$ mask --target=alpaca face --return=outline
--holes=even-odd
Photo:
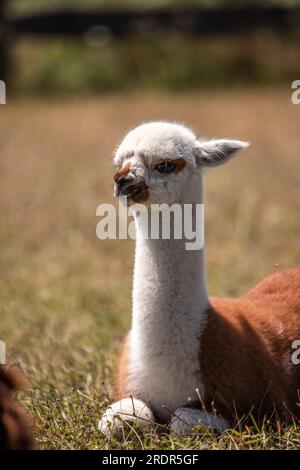
[[[245,147],[247,143],[229,140],[222,140],[202,141],[198,140],[192,131],[181,125],[164,122],[154,122],[143,124],[128,133],[116,151],[114,162],[118,169],[114,177],[116,196],[127,196],[128,206],[135,203],[154,204],[193,203],[193,187],[201,185],[201,173],[203,167],[217,165],[229,159],[231,155],[241,148]]]

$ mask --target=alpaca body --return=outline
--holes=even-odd
[[[212,401],[217,412],[233,425],[236,416],[246,416],[251,412],[258,420],[273,413],[275,408],[282,419],[292,413],[300,417],[300,410],[297,405],[300,386],[300,369],[292,363],[292,344],[295,339],[300,339],[300,269],[293,269],[269,277],[238,299],[210,298],[210,307],[206,310],[201,322],[195,322],[195,331],[191,333],[189,324],[186,330],[182,323],[182,334],[176,338],[176,343],[165,341],[163,347],[153,344],[159,356],[148,352],[150,367],[144,362],[144,368],[134,368],[135,362],[132,358],[136,354],[138,359],[144,358],[143,343],[138,351],[128,337],[125,343],[124,352],[120,366],[120,375],[118,394],[120,398],[129,395],[135,396],[150,405],[156,416],[170,419],[171,413],[192,401],[193,407],[202,407],[204,402],[207,411],[212,411]],[[182,345],[185,340],[194,347],[194,340],[198,340],[196,356],[185,356],[185,351]],[[165,404],[170,412],[161,413],[160,409]],[[202,403],[195,391],[197,387],[200,392]],[[171,321],[169,331],[173,331],[174,325]],[[144,372],[149,370],[154,374],[149,376]]]
[[[271,276],[237,299],[209,298],[206,286],[204,256],[204,248],[194,251],[186,250],[186,239],[147,239],[140,221],[136,202],[142,203],[151,210],[156,203],[197,205],[203,203],[203,167],[219,165],[248,144],[230,140],[199,141],[190,130],[180,125],[160,122],[141,125],[127,135],[117,151],[115,161],[120,168],[114,177],[117,195],[126,195],[133,208],[137,231],[133,294],[132,328],[126,340],[120,360],[117,388],[119,401],[110,407],[100,421],[99,427],[106,435],[111,425],[112,433],[119,429],[118,417],[125,408],[125,419],[137,417],[145,429],[147,419],[167,423],[173,432],[191,432],[196,424],[222,430],[250,413],[258,419],[272,416],[275,407],[279,419],[284,419],[292,413],[300,417],[299,399],[300,379],[299,367],[292,363],[293,342],[300,339],[300,269],[295,269]]]
[[[221,415],[232,422],[234,418],[248,415],[250,411],[259,421],[265,416],[271,416],[275,408],[279,419],[291,418],[291,413],[300,417],[299,397],[300,383],[300,367],[292,363],[293,342],[300,337],[300,268],[295,268],[268,277],[244,295],[237,299],[211,298],[212,307],[209,312],[207,328],[203,337],[200,359],[204,378],[205,402],[209,410],[211,401],[214,401],[215,407]]]

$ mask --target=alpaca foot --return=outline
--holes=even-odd
[[[100,432],[110,438],[113,437],[121,440],[123,436],[129,433],[132,428],[132,426],[137,424],[141,430],[146,431],[150,429],[154,421],[154,417],[152,412],[146,404],[140,400],[133,398],[126,398],[114,403],[107,408],[98,425]]]
[[[199,426],[220,432],[224,431],[230,427],[228,422],[224,419],[220,417],[214,415],[205,411],[194,409],[184,408],[184,407],[176,410],[171,420],[169,427],[172,434],[182,435],[183,434],[190,434],[197,433],[197,430],[193,427]]]

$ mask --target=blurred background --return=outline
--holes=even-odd
[[[8,359],[19,364],[31,379],[32,388],[21,398],[35,417],[38,426],[37,439],[39,448],[109,448],[113,445],[129,448],[212,448],[212,439],[206,436],[187,442],[154,436],[121,444],[106,443],[98,434],[95,424],[111,397],[116,353],[130,323],[132,275],[134,242],[130,240],[97,240],[96,235],[96,207],[103,202],[112,202],[112,152],[127,131],[142,121],[157,119],[175,120],[191,126],[199,136],[236,138],[250,141],[252,146],[226,166],[206,172],[206,252],[209,290],[212,295],[239,295],[264,276],[300,263],[299,235],[300,231],[300,105],[291,104],[292,82],[300,78],[300,4],[297,0],[257,1],[187,0],[183,2],[169,0],[101,0],[0,0],[0,78],[7,84],[7,104],[0,107],[0,338],[7,343]],[[214,441],[213,448],[230,448],[233,442],[222,437]],[[268,440],[252,440],[242,446],[268,446]]]
[[[22,94],[99,93],[115,90],[155,88],[172,90],[197,89],[203,86],[232,86],[242,84],[270,85],[291,81],[299,69],[300,6],[298,0],[187,0],[183,2],[178,0],[112,0],[50,0],[0,0],[2,21],[1,30],[1,75],[7,70],[11,90]]]

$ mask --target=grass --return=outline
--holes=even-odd
[[[112,177],[111,156],[113,148],[128,129],[143,120],[162,118],[187,122],[203,135],[246,139],[252,142],[250,149],[226,166],[206,172],[206,239],[209,288],[212,295],[237,295],[268,274],[300,263],[299,239],[300,227],[300,185],[299,181],[300,107],[291,104],[289,85],[284,89],[219,91],[188,94],[127,94],[80,100],[33,101],[19,100],[1,107],[0,122],[0,209],[2,217],[0,223],[0,338],[6,341],[9,361],[20,365],[30,378],[31,388],[21,395],[21,400],[35,417],[37,447],[48,449],[107,449],[111,448],[182,449],[294,449],[300,447],[300,426],[296,424],[290,428],[271,431],[266,428],[237,429],[218,437],[206,431],[195,438],[175,438],[154,434],[129,436],[123,443],[109,442],[98,434],[96,425],[111,396],[116,354],[122,338],[130,325],[130,301],[134,245],[132,241],[99,241],[95,234],[97,219],[95,213],[98,203],[112,201]]]

